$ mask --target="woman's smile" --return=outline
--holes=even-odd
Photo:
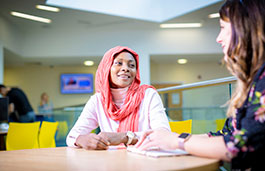
[[[136,62],[132,54],[127,52],[120,52],[122,53],[118,54],[116,58],[115,58],[111,67],[110,74],[111,79],[110,80],[110,86],[113,88],[124,88],[130,86],[133,81],[134,81],[136,74]]]

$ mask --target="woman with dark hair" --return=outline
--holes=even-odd
[[[162,149],[175,149],[177,148],[184,149],[193,155],[219,159],[227,161],[231,161],[231,165],[232,169],[242,169],[261,170],[265,168],[264,162],[265,148],[265,21],[265,0],[227,0],[221,8],[219,12],[221,17],[220,22],[221,30],[216,41],[222,45],[224,56],[224,61],[227,67],[232,74],[237,77],[237,86],[230,101],[227,113],[228,118],[222,130],[215,133],[210,132],[208,135],[191,135],[184,133],[180,135],[164,130],[151,130],[144,133],[141,139],[135,146],[143,150],[156,146]]]
[[[6,87],[5,85],[1,84],[0,85],[0,94],[4,97],[8,97],[9,104],[8,108],[9,118],[9,122],[34,122],[36,118],[35,117],[35,113],[26,95],[22,89],[13,87]]]
[[[79,147],[87,149],[107,149],[109,145],[118,145],[122,143],[127,144],[125,145],[135,144],[142,132],[151,129],[161,129],[170,130],[167,117],[160,97],[156,90],[152,86],[146,85],[140,85],[139,63],[138,54],[128,47],[117,46],[106,52],[97,69],[95,84],[97,93],[91,97],[85,106],[79,118],[67,137],[67,145]],[[90,132],[97,127],[99,126],[101,131],[98,135]]]

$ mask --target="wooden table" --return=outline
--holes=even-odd
[[[219,161],[215,159],[210,159],[197,157],[189,155],[183,156],[154,158],[136,154],[128,152],[124,149],[120,150],[94,151],[90,151],[86,150],[67,147],[56,147],[58,148],[35,149],[26,150],[6,151],[0,151],[0,171],[13,170],[32,170],[36,171],[41,170],[50,171],[67,170],[71,171],[86,170],[96,171],[97,170],[123,170],[132,170],[134,171],[143,170],[204,170],[202,171],[211,170],[217,170],[219,166]]]

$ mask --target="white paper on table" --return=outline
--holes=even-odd
[[[189,153],[183,150],[178,149],[174,150],[159,150],[158,148],[154,148],[147,150],[143,151],[138,149],[134,147],[127,147],[127,151],[129,152],[145,155],[151,157],[168,157],[173,156],[186,155]]]

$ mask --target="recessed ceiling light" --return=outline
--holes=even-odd
[[[200,27],[203,25],[200,23],[172,23],[168,24],[161,24],[160,27],[163,28],[193,28]]]
[[[12,11],[11,14],[12,15],[18,17],[27,19],[36,21],[46,23],[51,23],[51,20],[46,18],[35,16],[31,15],[18,12],[16,12]]]
[[[41,5],[36,5],[36,8],[39,9],[53,12],[58,12],[61,10],[59,8],[47,6]]]
[[[219,18],[220,17],[219,13],[214,13],[207,16],[210,18]]]
[[[179,59],[176,61],[180,64],[186,64],[187,63],[187,59]]]
[[[92,61],[86,61],[85,60],[84,65],[89,66],[93,66],[94,64],[94,62]]]

